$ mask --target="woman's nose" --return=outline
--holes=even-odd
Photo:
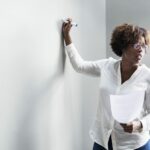
[[[141,47],[137,49],[137,52],[140,53],[143,51],[143,48]]]

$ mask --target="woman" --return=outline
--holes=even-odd
[[[90,131],[90,135],[94,143],[93,150],[136,150],[150,150],[150,137],[149,133],[150,127],[150,69],[145,65],[140,62],[144,56],[148,46],[150,45],[149,35],[146,29],[136,26],[129,24],[124,24],[116,27],[113,32],[110,45],[113,51],[117,56],[122,58],[118,60],[112,58],[97,60],[99,61],[86,61],[82,59],[78,52],[73,43],[70,34],[71,26],[71,19],[68,19],[68,23],[63,23],[62,29],[64,38],[66,45],[66,50],[68,54],[70,61],[75,70],[78,72],[100,77],[99,91],[100,91],[99,103],[98,105],[96,118]],[[126,124],[122,124],[113,119],[110,106],[110,94],[121,94],[130,93],[133,91],[139,91],[145,91],[145,96],[143,108],[139,116],[134,120]]]

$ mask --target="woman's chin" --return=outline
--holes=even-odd
[[[136,62],[139,63],[142,61],[142,57],[136,57]]]

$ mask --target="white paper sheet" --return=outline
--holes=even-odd
[[[112,114],[115,120],[121,123],[129,123],[129,122],[134,120],[140,113],[142,109],[144,100],[145,92],[146,91],[137,91],[129,94],[117,95],[110,95],[110,101]]]

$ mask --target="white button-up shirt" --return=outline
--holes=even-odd
[[[78,72],[83,73],[89,75],[100,77],[99,84],[99,101],[96,116],[89,133],[93,141],[104,147],[108,150],[108,142],[110,135],[112,136],[113,150],[131,150],[136,149],[144,145],[150,138],[149,132],[150,128],[150,69],[144,65],[139,66],[129,79],[122,84],[121,83],[121,79],[120,64],[121,60],[117,60],[112,58],[98,60],[96,61],[86,61],[82,59],[73,43],[65,47],[71,63],[74,69]],[[130,133],[125,132],[119,123],[113,119],[110,106],[110,94],[121,94],[130,93],[133,91],[141,91],[145,90],[145,98],[143,108],[139,116],[134,120],[140,120],[143,126],[142,131],[137,131]]]

